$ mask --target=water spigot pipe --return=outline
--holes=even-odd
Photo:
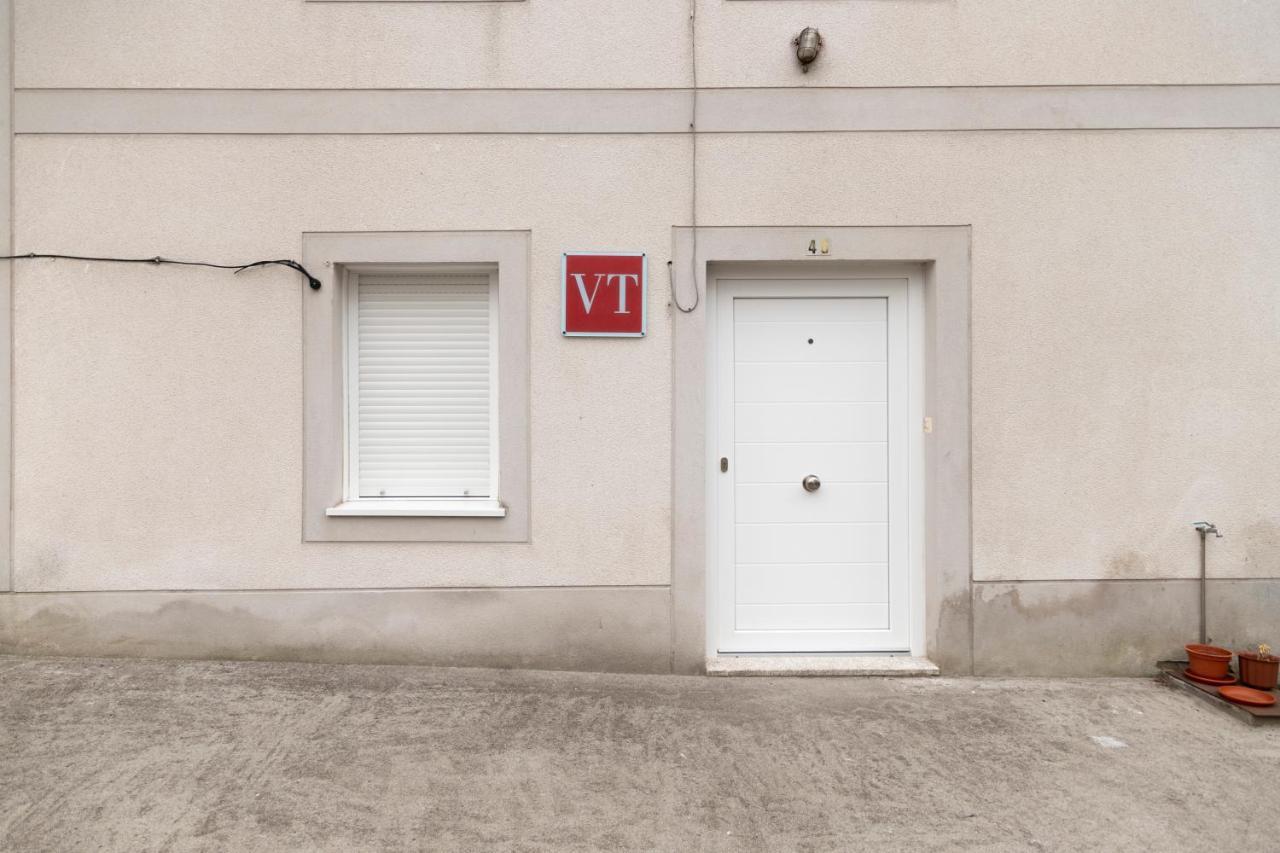
[[[1217,538],[1223,537],[1214,523],[1205,521],[1201,521],[1193,524],[1194,529],[1198,532],[1200,539],[1200,597],[1199,620],[1199,643],[1208,644],[1207,625],[1207,539],[1210,533]]]

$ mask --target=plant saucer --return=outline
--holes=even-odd
[[[1271,693],[1242,686],[1235,685],[1218,687],[1219,694],[1230,701],[1238,703],[1259,706],[1268,706],[1276,704],[1276,697]]]
[[[1229,672],[1227,676],[1220,678],[1193,673],[1190,669],[1186,669],[1183,674],[1189,679],[1204,684],[1218,686],[1236,684],[1237,678]]]

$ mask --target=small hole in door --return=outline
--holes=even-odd
[[[809,338],[808,340],[808,344],[812,345],[814,343],[814,339],[813,338]]]

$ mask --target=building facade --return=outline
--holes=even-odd
[[[1280,610],[1280,406],[1280,3],[1239,0],[878,0],[224,0],[6,1],[4,233],[13,253],[240,262],[296,258],[320,287],[287,268],[214,269],[35,258],[3,265],[2,501],[11,509],[0,572],[0,653],[368,661],[700,674],[740,655],[886,654],[923,658],[954,674],[1139,674],[1199,636],[1199,520],[1214,520],[1225,536],[1208,542],[1206,616],[1210,638],[1228,646],[1276,639]],[[802,67],[793,40],[808,26],[821,34],[817,59]]]

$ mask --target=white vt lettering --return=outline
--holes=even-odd
[[[599,289],[602,283],[607,286],[618,285],[618,306],[614,314],[630,314],[627,305],[627,286],[629,282],[639,283],[639,277],[635,274],[595,274],[594,284],[589,295],[585,281],[585,273],[574,273],[570,276],[575,280],[580,297],[586,313],[590,314]]]
[[[590,298],[588,297],[584,280],[584,274],[580,273],[575,273],[571,275],[576,281],[579,293],[583,304],[587,313],[591,312],[592,306],[600,285],[605,276],[602,274],[596,274],[595,279],[595,284],[591,292]]]
[[[639,280],[637,275],[633,274],[611,274],[608,278],[609,283],[613,283],[615,279],[619,281],[619,292],[618,309],[613,313],[618,314],[628,314],[630,313],[626,306],[627,283],[629,279],[633,280],[638,284]]]

